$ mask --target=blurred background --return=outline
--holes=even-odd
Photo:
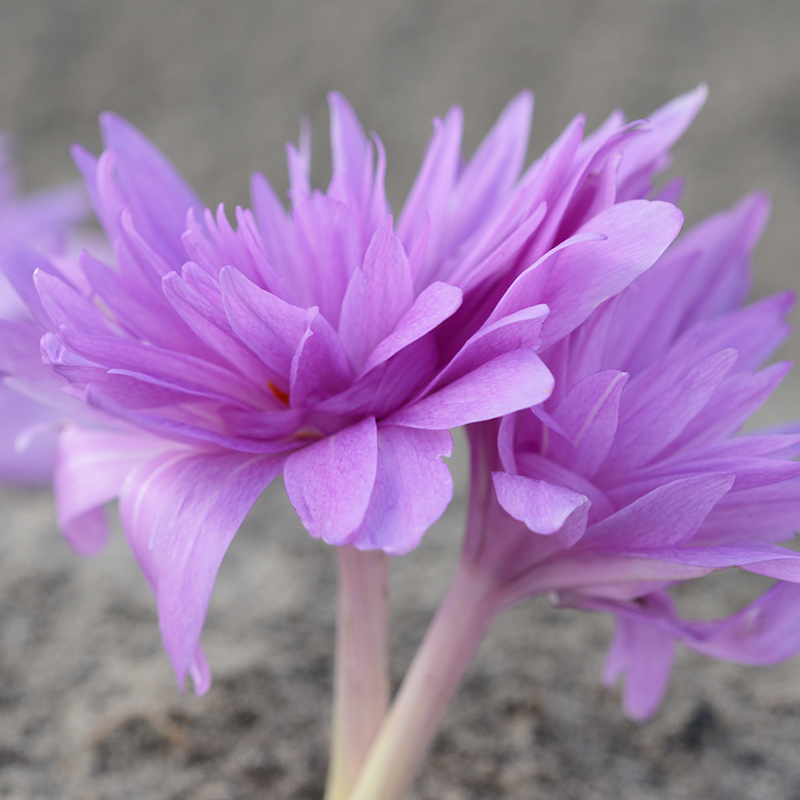
[[[68,148],[76,140],[98,153],[97,114],[108,108],[128,118],[164,150],[208,204],[247,204],[249,173],[260,169],[282,193],[287,186],[283,142],[296,139],[301,115],[313,122],[315,184],[328,184],[326,92],[339,89],[387,146],[389,198],[399,207],[420,161],[433,118],[457,103],[466,111],[465,151],[472,151],[510,97],[526,86],[537,95],[530,158],[537,156],[579,111],[596,127],[615,106],[636,119],[703,81],[710,86],[709,102],[675,152],[675,172],[687,178],[683,207],[689,224],[732,203],[754,187],[767,190],[774,200],[773,218],[756,256],[754,297],[800,285],[800,5],[790,0],[648,0],[493,0],[250,0],[239,2],[160,0],[0,0],[0,128],[15,132],[27,189],[77,179]],[[224,564],[205,638],[217,682],[205,698],[180,697],[159,644],[153,604],[119,536],[101,558],[80,562],[58,538],[48,491],[1,490],[0,507],[0,798],[319,798],[324,774],[335,571],[329,553],[301,532],[278,486],[270,489],[249,518]],[[416,786],[419,798],[761,798],[797,800],[800,783],[800,663],[755,671],[681,655],[665,706],[653,722],[638,728],[622,719],[616,692],[601,687],[602,656],[610,629],[605,620],[549,609],[543,600],[508,612],[486,643]],[[453,566],[460,523],[461,490],[453,508],[416,553],[396,566],[393,656],[399,679]],[[760,420],[777,421],[796,415],[800,379],[791,376]],[[721,577],[715,597],[697,596],[698,615],[719,613],[748,593]],[[464,477],[463,451],[458,451],[452,467]],[[800,337],[781,356],[800,355]]]

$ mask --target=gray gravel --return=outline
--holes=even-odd
[[[76,176],[67,149],[73,140],[98,150],[97,114],[106,107],[125,115],[164,149],[208,202],[246,203],[249,172],[262,169],[281,192],[286,186],[283,143],[297,136],[297,118],[305,113],[315,126],[315,181],[327,182],[326,92],[343,90],[368,128],[379,132],[388,149],[390,196],[398,204],[412,180],[434,117],[456,101],[466,109],[466,149],[473,149],[509,97],[526,85],[537,92],[532,155],[541,151],[579,110],[597,125],[615,105],[639,116],[704,80],[711,86],[710,101],[676,152],[676,169],[688,178],[684,207],[690,222],[730,204],[752,188],[766,188],[774,197],[773,220],[757,256],[755,296],[800,284],[800,5],[792,1],[584,0],[419,0],[408,2],[293,0],[228,2],[161,0],[0,0],[0,126],[18,133],[26,182],[34,189]],[[204,638],[216,683],[203,699],[179,695],[159,642],[154,605],[118,531],[110,548],[94,560],[80,560],[59,540],[48,491],[0,491],[0,798],[195,800],[319,798],[325,771],[335,583],[333,553],[304,534],[277,484],[256,504],[223,565]],[[599,674],[611,626],[601,617],[552,609],[542,600],[507,611],[485,641],[411,795],[438,800],[521,798],[593,800],[800,800],[800,660],[760,670],[715,662],[682,652],[662,711],[643,727],[627,722],[620,712],[618,692],[602,688]],[[416,553],[393,564],[393,669],[399,681],[453,568],[462,520],[464,449],[452,461],[462,478],[455,504]],[[734,609],[763,586],[758,579],[725,575],[712,582],[686,586],[681,601],[702,617]],[[759,419],[772,422],[795,414],[798,378],[791,379]],[[800,351],[798,338],[782,354],[791,358]]]

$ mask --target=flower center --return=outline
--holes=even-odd
[[[268,387],[279,401],[288,407],[289,405],[289,394],[285,392],[280,389],[271,381],[268,382]]]

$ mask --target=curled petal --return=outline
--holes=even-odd
[[[219,450],[207,451],[172,446],[158,455],[145,461],[128,473],[120,490],[120,511],[125,531],[135,556],[156,596],[162,638],[181,688],[188,673],[198,676],[201,685],[194,685],[198,693],[208,688],[208,670],[198,655],[199,640],[217,572],[228,547],[245,516],[259,495],[280,471],[284,459],[279,456],[245,454]]]
[[[532,532],[548,536],[559,532],[565,546],[570,546],[582,536],[586,528],[589,507],[591,503],[588,498],[570,490],[547,482],[501,472],[492,472],[492,478],[499,503],[512,517],[524,523]]]

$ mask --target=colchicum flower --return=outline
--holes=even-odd
[[[618,626],[607,664],[607,681],[626,673],[624,708],[632,718],[643,719],[655,711],[666,686],[676,639],[708,655],[754,664],[774,663],[800,651],[800,627],[796,621],[800,592],[800,556],[777,544],[793,537],[800,525],[800,464],[796,460],[800,435],[769,433],[737,435],[742,425],[782,380],[790,365],[776,364],[756,371],[789,334],[785,320],[793,301],[787,293],[742,306],[750,286],[749,261],[768,214],[768,200],[753,194],[730,211],[712,217],[681,238],[647,272],[543,356],[556,378],[556,389],[544,403],[495,423],[479,423],[471,431],[474,448],[473,511],[464,558],[490,574],[504,604],[533,594],[552,593],[556,604],[613,612]],[[783,580],[747,608],[728,619],[699,622],[679,619],[668,589],[677,582],[733,566]]]
[[[332,544],[399,554],[413,548],[450,501],[453,483],[441,458],[452,450],[449,428],[489,420],[542,403],[553,391],[553,376],[536,352],[564,337],[655,262],[677,234],[683,216],[670,202],[646,200],[653,176],[668,164],[668,149],[687,127],[706,95],[701,88],[671,103],[646,122],[626,124],[618,112],[584,140],[582,118],[576,118],[548,151],[521,175],[533,106],[529,92],[514,98],[468,164],[460,162],[461,112],[456,108],[436,123],[421,169],[395,225],[384,194],[385,156],[378,137],[367,138],[349,105],[337,94],[330,95],[333,177],[326,193],[310,188],[309,137],[288,148],[291,208],[288,213],[262,175],[252,178],[253,211],[236,208],[234,228],[220,206],[215,214],[206,208],[158,151],[126,122],[108,113],[100,119],[106,150],[99,158],[74,150],[93,205],[115,251],[116,267],[84,254],[77,279],[21,245],[5,248],[2,266],[40,326],[7,329],[4,349],[15,352],[20,373],[30,364],[31,340],[40,336],[45,361],[65,384],[63,391],[97,413],[93,429],[70,426],[61,434],[56,473],[59,520],[69,541],[81,552],[95,552],[106,540],[102,504],[116,497],[129,543],[157,598],[162,637],[181,685],[190,672],[198,692],[207,689],[210,674],[198,643],[219,563],[244,516],[265,487],[282,471],[289,498],[310,534]]]
[[[26,243],[62,261],[72,245],[69,235],[74,226],[86,216],[89,210],[86,197],[81,187],[72,185],[59,187],[34,194],[19,196],[20,182],[11,139],[7,134],[0,133],[0,241],[12,238]],[[51,479],[56,435],[53,424],[63,416],[62,412],[11,389],[18,383],[9,377],[0,387],[0,481],[27,484],[43,483]],[[26,321],[30,318],[26,307],[3,275],[0,271],[0,326],[6,321]],[[0,353],[0,378],[5,378],[7,373],[5,360]]]

